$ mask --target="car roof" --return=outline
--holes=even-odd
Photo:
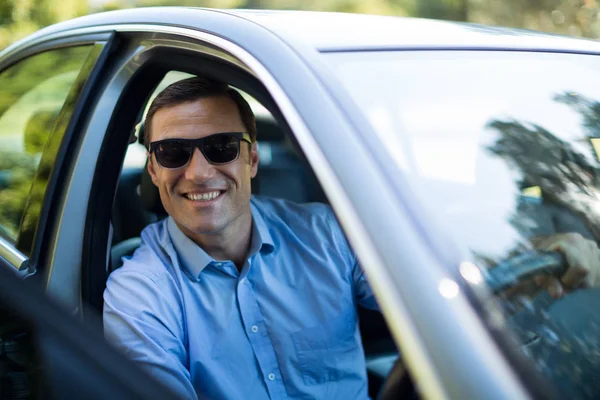
[[[219,13],[220,17],[229,16],[233,24],[239,18],[252,22],[256,29],[266,29],[293,45],[299,43],[310,46],[320,51],[375,50],[384,49],[492,49],[600,53],[600,43],[596,41],[525,30],[437,20],[358,14],[302,11],[250,10],[226,10],[184,7],[147,7],[98,13],[63,22],[43,29],[30,37],[36,37],[53,33],[89,27],[124,24],[154,24],[186,27],[201,30],[208,13]],[[247,23],[243,28],[248,29]]]
[[[519,29],[487,26],[477,24],[416,18],[340,13],[296,11],[236,10],[231,12],[252,20],[278,33],[298,36],[320,50],[350,49],[349,50],[388,48],[408,49],[421,48],[480,48],[561,49],[565,51],[600,51],[600,43],[594,41]]]

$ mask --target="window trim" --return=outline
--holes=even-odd
[[[23,254],[11,243],[2,236],[0,236],[0,257],[4,259],[11,265],[20,271],[28,269],[30,264],[28,257]]]

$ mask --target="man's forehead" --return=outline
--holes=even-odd
[[[194,101],[163,108],[157,111],[152,121],[154,134],[156,135],[156,140],[175,135],[195,136],[200,137],[219,132],[242,131],[245,129],[236,106],[234,102],[225,96],[216,97],[204,98]]]
[[[182,116],[188,116],[214,118],[220,116],[226,115],[230,116],[231,113],[239,114],[237,106],[233,100],[229,96],[221,95],[214,95],[216,96],[203,97],[192,101],[188,101],[167,106],[157,110],[155,115],[163,114]]]

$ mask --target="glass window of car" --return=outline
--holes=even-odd
[[[0,73],[0,235],[13,243],[17,242],[23,218],[36,172],[45,146],[54,128],[60,113],[73,85],[93,46],[79,46],[58,49],[37,54],[17,63]]]
[[[403,171],[420,201],[426,204],[440,226],[470,258],[470,263],[463,263],[459,272],[485,300],[492,300],[503,313],[503,327],[516,340],[515,347],[532,360],[532,364],[558,388],[562,397],[595,398],[600,397],[600,384],[596,378],[600,372],[600,307],[600,276],[591,276],[594,288],[576,287],[559,299],[552,298],[542,284],[552,273],[559,278],[564,271],[565,259],[541,244],[557,239],[586,243],[581,249],[594,249],[597,259],[600,240],[600,167],[598,155],[600,134],[600,58],[589,55],[519,52],[420,51],[402,52],[337,53],[326,56],[354,100],[363,111],[398,169]],[[494,312],[487,320],[498,321]],[[583,250],[575,256],[586,258]]]

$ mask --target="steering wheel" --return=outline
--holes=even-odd
[[[560,276],[566,272],[567,266],[564,256],[560,253],[555,251],[530,251],[518,255],[500,263],[486,272],[485,280],[488,287],[495,293],[499,293],[524,280],[537,275],[546,274]]]
[[[595,399],[600,398],[600,382],[597,378],[600,374],[600,288],[584,288],[571,292],[559,299],[554,299],[545,291],[532,300],[528,306],[508,317],[507,328],[518,336],[521,352],[533,363],[537,370],[552,383],[552,389],[557,390],[560,398]],[[485,280],[493,293],[500,293],[522,281],[540,274],[563,275],[567,268],[564,256],[557,252],[545,252],[533,251],[521,254],[499,264],[485,273]],[[400,398],[417,399],[417,392],[400,356],[392,369],[378,397],[379,400],[388,400]]]
[[[556,386],[562,398],[576,398],[591,399],[600,397],[600,382],[597,378],[600,374],[600,288],[582,288],[567,294],[559,299],[553,299],[545,290],[520,310],[508,318],[508,325],[518,336],[521,352],[533,360],[538,370]],[[519,255],[501,263],[487,272],[485,279],[492,292],[499,293],[526,279],[542,274],[560,276],[566,272],[567,266],[563,255],[557,252],[539,252],[533,251]]]

